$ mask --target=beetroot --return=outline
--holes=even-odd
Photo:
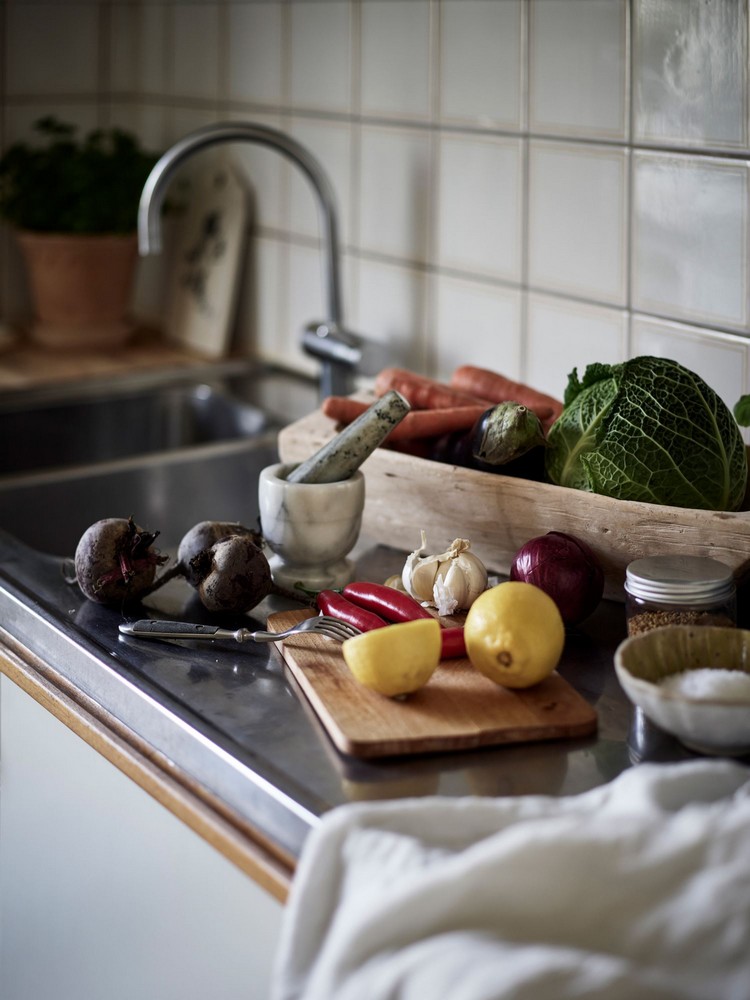
[[[190,573],[196,584],[201,601],[207,610],[214,612],[246,612],[253,608],[272,592],[273,588],[270,566],[263,552],[253,541],[252,533],[231,535],[216,542],[209,548],[202,551],[190,561]]]
[[[209,550],[216,542],[233,535],[247,536],[259,548],[262,541],[260,534],[236,522],[202,521],[192,527],[183,537],[178,548],[177,559],[179,570],[193,587],[198,587],[201,578],[192,566],[193,561],[204,551]]]
[[[262,535],[237,523],[204,521],[197,524],[184,535],[180,543],[176,562],[156,579],[156,568],[168,559],[149,548],[159,533],[145,532],[131,519],[112,518],[95,522],[80,539],[75,555],[75,580],[87,598],[102,604],[119,604],[144,598],[175,577],[184,577],[198,592],[201,601],[208,611],[244,613],[251,610],[271,592],[300,600],[299,595],[292,594],[274,585],[269,564],[262,549]]]
[[[149,589],[154,579],[157,567],[167,560],[151,547],[159,532],[149,532],[139,527],[132,517],[126,518],[110,518],[99,520],[86,530],[79,541],[75,554],[75,578],[81,590],[88,599],[101,604],[120,604],[140,599]]]

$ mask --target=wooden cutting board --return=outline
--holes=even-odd
[[[317,635],[309,634],[275,643],[296,680],[304,692],[336,747],[343,752],[361,758],[465,749],[493,745],[586,736],[596,731],[597,717],[593,708],[557,673],[532,688],[516,691],[500,687],[478,673],[467,659],[443,661],[427,685],[404,700],[391,700],[363,687],[351,675],[345,663],[340,644]],[[268,631],[281,632],[312,614],[306,610],[275,613],[268,618]]]

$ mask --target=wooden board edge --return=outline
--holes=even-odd
[[[349,739],[339,731],[336,737],[331,732],[331,739],[340,751],[360,759],[370,759],[408,755],[414,757],[447,752],[494,748],[518,744],[531,745],[535,743],[586,738],[597,733],[598,721],[595,713],[593,718],[566,726],[566,732],[560,732],[559,727],[551,726],[548,731],[536,731],[532,739],[525,730],[507,730],[502,733],[495,733],[491,730],[462,737],[448,737],[422,738],[423,747],[416,753],[403,740],[379,741],[377,746],[368,742]]]

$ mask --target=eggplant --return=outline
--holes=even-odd
[[[514,402],[503,402],[487,409],[477,420],[470,430],[442,436],[435,442],[430,457],[434,460],[473,469],[539,480],[544,480],[544,451],[546,444],[542,424],[534,412],[521,404]]]

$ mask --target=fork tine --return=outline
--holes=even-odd
[[[335,637],[351,637],[357,633],[353,628],[346,623],[335,620],[319,619],[316,631]]]
[[[360,630],[339,619],[329,616],[320,615],[307,618],[287,630],[277,633],[270,633],[258,632],[254,634],[259,641],[277,641],[311,632],[322,635],[337,641],[341,642],[360,634]]]
[[[316,625],[315,631],[333,638],[343,641],[356,635],[360,634],[360,630],[341,620],[330,616],[320,616],[315,619]]]

